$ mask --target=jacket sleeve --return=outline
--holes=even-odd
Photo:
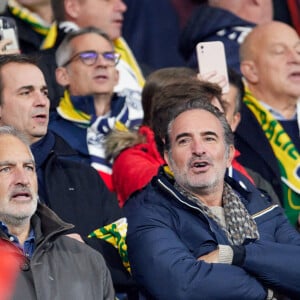
[[[165,213],[159,216],[156,208],[155,212],[150,208],[147,209],[139,207],[139,213],[131,217],[130,211],[134,213],[134,207],[126,207],[129,227],[127,237],[128,252],[133,276],[142,287],[156,299],[197,299],[201,298],[210,299],[265,299],[267,295],[266,291],[262,285],[253,277],[241,268],[236,266],[225,264],[209,264],[202,261],[198,261],[192,254],[176,233],[170,221]]]
[[[275,290],[290,297],[299,297],[300,293],[300,285],[299,281],[300,275],[300,246],[291,245],[272,242],[267,242],[257,241],[245,246],[245,259],[242,267],[248,272],[253,275],[271,289]]]

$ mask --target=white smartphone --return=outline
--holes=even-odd
[[[219,75],[225,76],[227,84],[221,89],[223,93],[229,93],[229,86],[226,57],[224,45],[221,41],[213,41],[211,42],[201,42],[197,44],[196,49],[198,63],[199,69],[200,74],[205,74],[214,71]]]
[[[18,50],[19,48],[18,40],[16,31],[17,31],[15,22],[12,18],[4,17],[0,17],[0,40],[5,39],[9,39],[12,41],[11,44],[7,45],[5,48],[8,50]]]

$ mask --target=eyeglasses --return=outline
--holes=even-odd
[[[67,66],[69,64],[74,61],[78,59],[83,63],[86,65],[91,66],[95,64],[98,59],[99,55],[101,55],[104,60],[107,64],[109,66],[115,66],[119,62],[120,58],[121,55],[112,51],[110,52],[105,52],[101,53],[94,51],[90,50],[92,51],[86,51],[80,52],[76,54],[72,57],[65,63],[64,62],[63,67]]]

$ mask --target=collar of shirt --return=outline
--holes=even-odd
[[[265,108],[271,113],[276,120],[281,121],[287,120],[282,114],[273,108],[269,105],[265,103],[262,101],[259,102],[265,107],[263,108]],[[297,119],[297,112],[296,110],[294,115],[293,118],[290,119],[294,120]]]
[[[4,223],[0,221],[0,228],[7,236],[12,243],[20,249],[21,249],[23,253],[26,257],[31,258],[33,254],[35,247],[35,243],[34,245],[35,240],[35,236],[34,231],[35,230],[31,229],[27,238],[25,241],[23,246],[20,244],[18,238],[14,235],[10,234],[8,228],[5,223]]]

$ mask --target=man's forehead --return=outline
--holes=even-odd
[[[46,85],[45,79],[43,74],[41,70],[36,66],[32,64],[10,63],[4,66],[3,65],[1,76],[2,74],[2,79],[4,88],[8,86],[12,86],[16,89],[27,86],[38,87],[40,88]]]
[[[105,48],[105,50],[112,50],[113,48],[112,43],[102,36],[96,33],[86,33],[81,35],[80,35],[73,38],[70,42],[73,48],[77,50],[82,51],[92,50],[91,47],[98,47]]]
[[[30,151],[28,146],[23,143],[19,138],[9,135],[5,134],[0,136],[0,162],[8,160],[12,161],[23,160],[32,160],[33,158]],[[18,153],[17,157],[16,153]]]
[[[191,109],[193,110],[188,110],[178,115],[173,121],[172,127],[172,131],[176,131],[176,134],[180,134],[179,133],[184,131],[188,132],[196,129],[201,130],[207,131],[207,130],[211,131],[213,130],[220,129],[221,128],[221,124],[220,122],[214,114],[206,110],[202,109]],[[209,122],[206,121],[209,120]]]

